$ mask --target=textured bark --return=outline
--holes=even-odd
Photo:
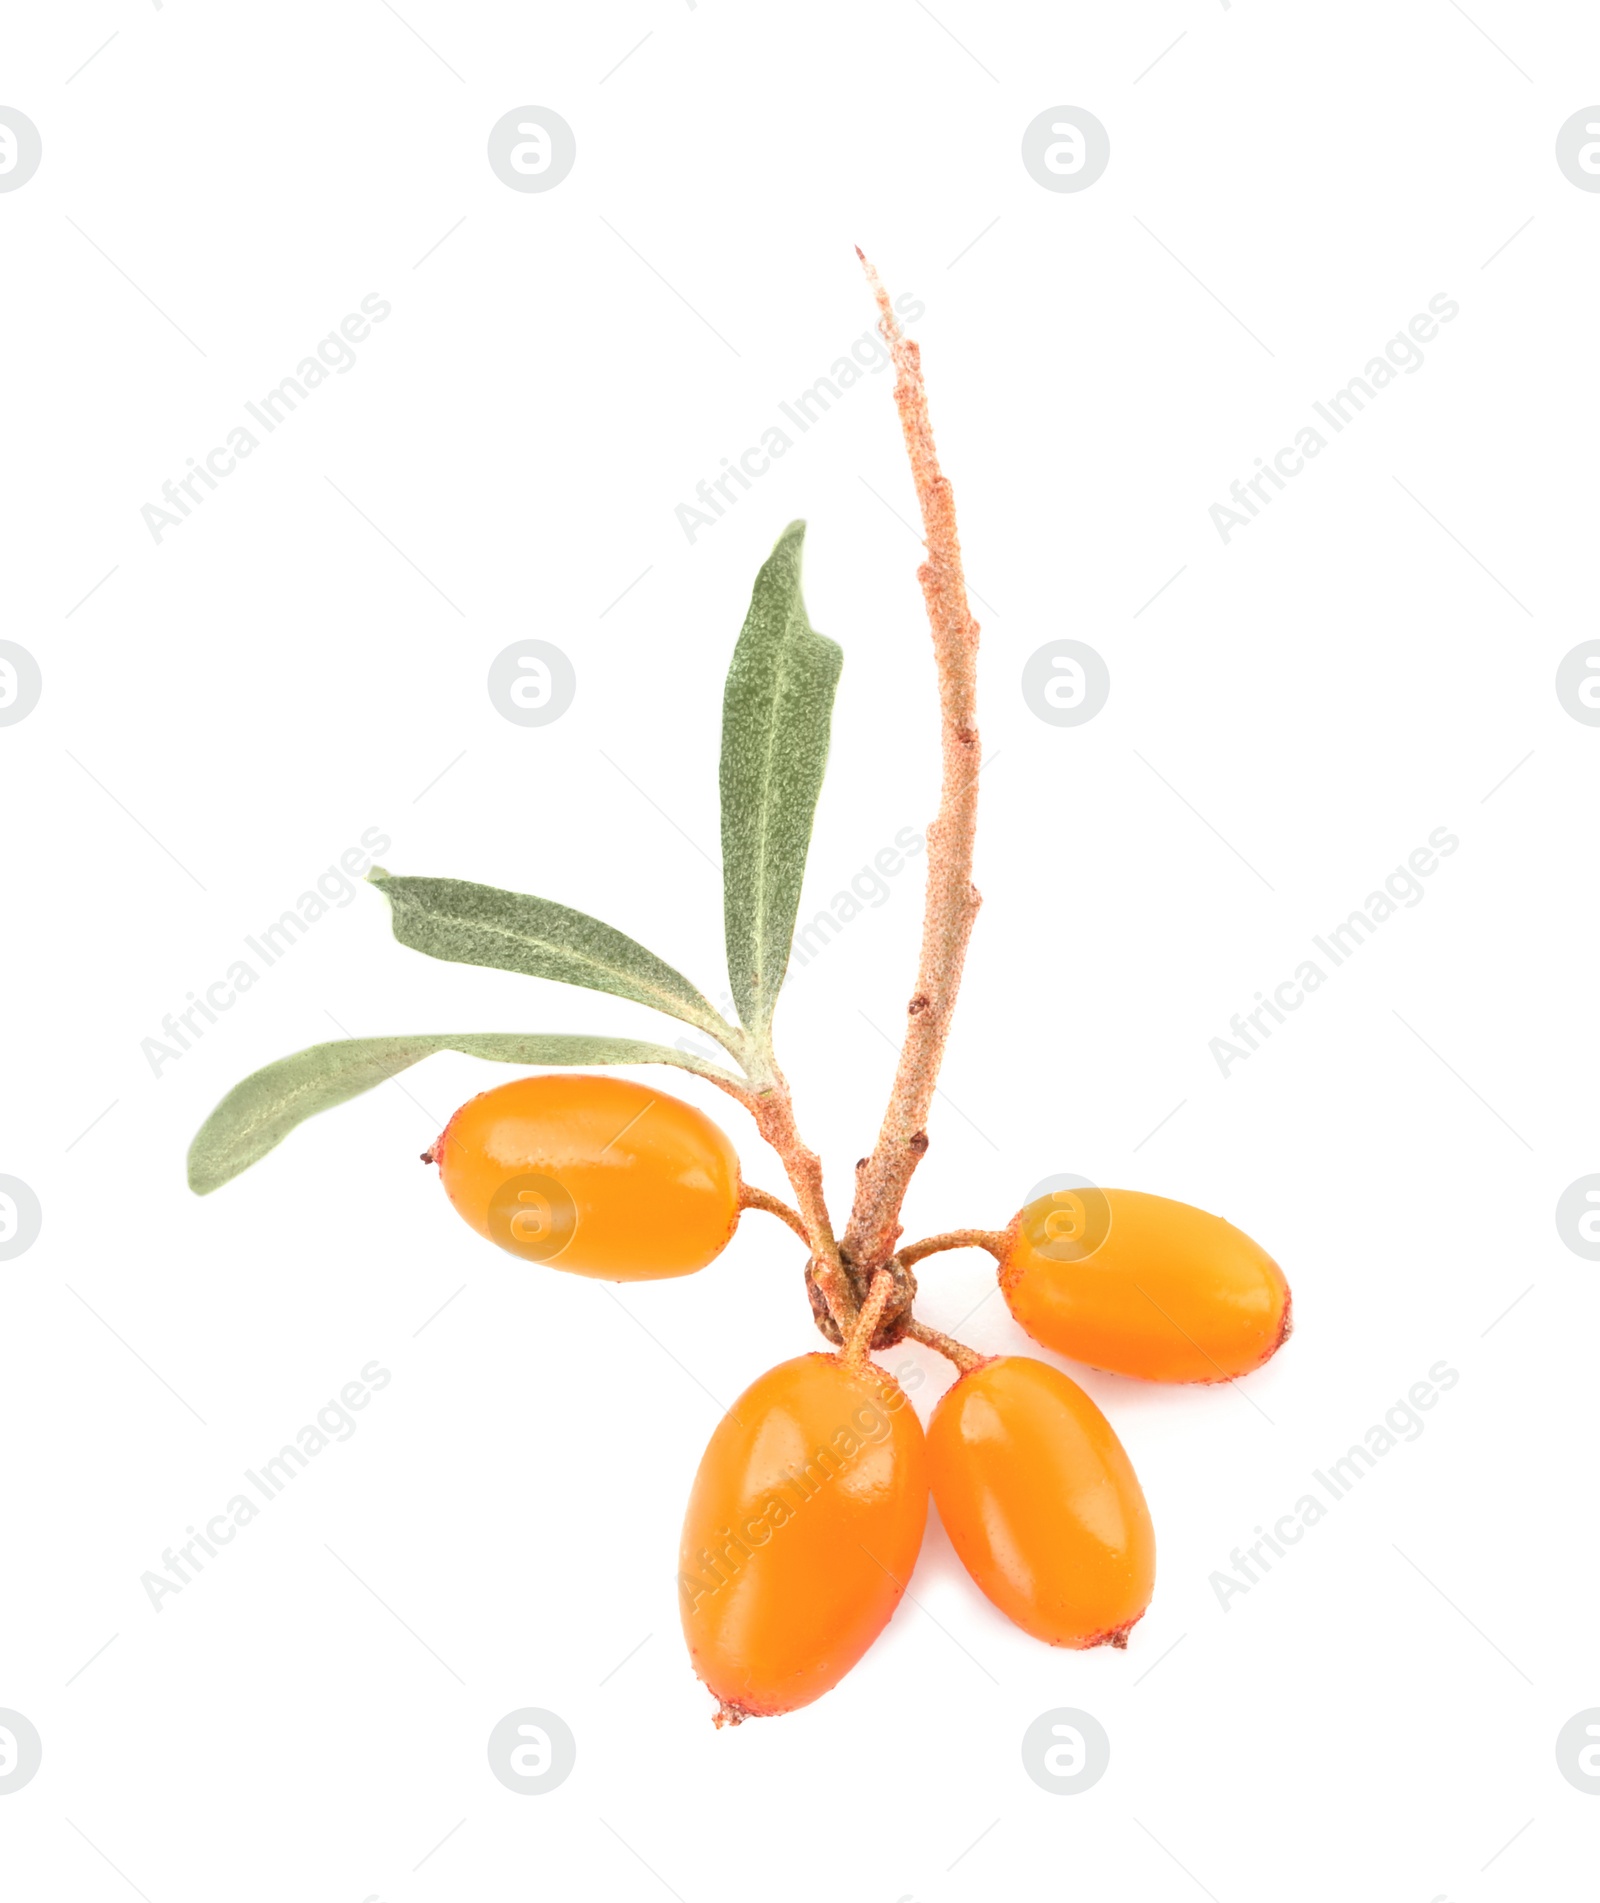
[[[976,663],[979,629],[968,607],[951,486],[940,470],[928,415],[918,345],[904,337],[874,267],[862,259],[880,311],[879,329],[892,354],[897,374],[894,393],[922,515],[927,555],[918,572],[933,639],[941,709],[942,786],[939,809],[927,833],[927,887],[920,959],[892,1094],[875,1149],[858,1173],[855,1200],[841,1250],[859,1278],[890,1259],[900,1232],[899,1214],[912,1174],[928,1146],[926,1126],[980,896],[971,881],[980,752],[975,706]]]
[[[841,1334],[847,1333],[859,1307],[842,1268],[839,1245],[835,1237],[824,1197],[820,1158],[802,1141],[795,1122],[788,1084],[781,1071],[769,1060],[766,1073],[757,1083],[757,1094],[747,1101],[761,1134],[781,1159],[796,1196],[798,1208],[813,1255],[811,1273]]]

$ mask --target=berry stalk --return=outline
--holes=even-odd
[[[985,1249],[998,1260],[1004,1259],[1007,1232],[984,1230],[974,1228],[941,1233],[899,1250],[897,1258],[908,1267],[933,1254],[962,1248],[977,1247]]]
[[[747,1183],[741,1183],[739,1194],[739,1205],[741,1209],[757,1208],[773,1215],[786,1224],[801,1240],[809,1245],[810,1239],[803,1220],[795,1210],[771,1194]]]
[[[864,1367],[868,1350],[877,1332],[894,1285],[893,1277],[885,1268],[875,1273],[867,1296],[846,1339],[842,1358],[846,1366],[859,1370]]]
[[[969,1373],[990,1359],[952,1338],[912,1318],[906,1322],[904,1336],[941,1354],[951,1361],[964,1373]]]

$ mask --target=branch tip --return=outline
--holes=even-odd
[[[919,967],[892,1095],[873,1154],[858,1172],[854,1204],[841,1248],[863,1270],[880,1266],[894,1250],[899,1212],[912,1174],[928,1144],[925,1131],[976,909],[971,871],[977,812],[977,776],[970,763],[979,744],[975,698],[978,627],[968,605],[951,488],[938,463],[917,344],[905,338],[879,274],[862,253],[861,262],[880,313],[879,327],[896,369],[894,395],[919,503],[927,556],[917,569],[931,632],[940,699],[942,772],[939,809],[927,833],[927,887]]]

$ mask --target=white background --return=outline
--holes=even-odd
[[[1600,19],[1578,6],[1165,4],[1137,9],[653,0],[602,8],[105,0],[9,21],[0,96],[41,128],[41,170],[0,204],[6,355],[4,624],[44,670],[39,708],[0,736],[8,933],[0,1168],[38,1191],[43,1235],[0,1271],[0,1701],[39,1726],[44,1768],[0,1807],[7,1893],[66,1899],[680,1897],[1284,1899],[1587,1896],[1597,1809],[1557,1772],[1556,1731],[1600,1696],[1593,1614],[1594,1266],[1562,1246],[1552,1214],[1566,1184],[1596,1168],[1593,859],[1600,736],[1557,702],[1556,662],[1594,632],[1596,196],[1557,170],[1556,129],[1600,95]],[[718,1734],[678,1635],[673,1565],[682,1500],[720,1406],[772,1363],[815,1347],[793,1239],[757,1215],[701,1276],[619,1290],[518,1264],[468,1233],[415,1157],[461,1099],[503,1076],[451,1055],[316,1123],[207,1202],[184,1188],[183,1150],[215,1099],[250,1069],[338,1030],[674,1030],[619,1000],[425,960],[394,945],[375,892],[331,912],[195,1047],[155,1075],[140,1046],[371,827],[391,868],[520,886],[601,914],[721,992],[715,760],[722,674],[757,565],[787,519],[806,516],[808,606],[847,654],[806,894],[809,916],[936,798],[933,682],[890,379],[870,376],[693,545],[672,513],[871,325],[854,244],[928,307],[917,327],[983,628],[982,915],[908,1230],[1003,1223],[1037,1179],[1059,1169],[1190,1200],[1240,1223],[1283,1263],[1297,1298],[1293,1343],[1242,1390],[1161,1390],[1087,1373],[1146,1485],[1161,1548],[1156,1599],[1125,1654],[1051,1652],[1009,1627],[966,1580],[936,1522],[893,1628],[835,1693],[802,1713]],[[919,928],[920,863],[794,979],[777,1032],[838,1211],[882,1111]],[[359,1424],[158,1614],[139,1580],[374,1356],[394,1374]],[[1269,1043],[1224,1079],[1207,1047],[1440,825],[1461,849]],[[1460,1384],[1270,1576],[1223,1612],[1209,1579],[1441,1358]],[[1206,513],[1442,291],[1461,313],[1259,520],[1224,545]],[[154,542],[139,513],[373,291],[393,315],[182,527]],[[577,1771],[548,1797],[514,1797],[488,1774],[489,1727],[524,1704],[557,1710],[578,1738]],[[1112,1737],[1111,1771],[1085,1796],[1048,1796],[1023,1774],[1021,1732],[1051,1706],[1089,1709]],[[571,122],[578,163],[550,193],[508,191],[485,162],[489,125],[530,101]],[[489,661],[529,634],[572,657],[578,698],[551,727],[513,727],[486,697]],[[1061,102],[1105,121],[1112,163],[1087,192],[1042,191],[1019,161],[1022,127]],[[1063,635],[1106,657],[1112,698],[1089,725],[1048,727],[1022,701],[1024,660]],[[993,1284],[986,1257],[929,1262],[921,1312],[953,1328]],[[780,1172],[726,1099],[684,1077],[769,1188]],[[995,1297],[961,1331],[985,1350],[1028,1346]],[[896,1350],[924,1417],[947,1370]]]

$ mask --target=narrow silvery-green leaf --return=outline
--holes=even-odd
[[[726,945],[731,986],[744,1026],[764,1039],[787,967],[814,816],[828,752],[831,709],[843,656],[836,643],[810,629],[801,592],[801,561],[805,524],[797,521],[787,528],[757,577],[749,610],[732,658],[725,689],[720,777]]]
[[[541,898],[452,879],[393,876],[376,867],[369,877],[392,903],[394,935],[402,944],[439,959],[508,970],[611,993],[648,1006],[721,1036],[730,1030],[713,1007],[685,977],[634,940],[591,916]]]
[[[450,1050],[503,1063],[542,1067],[666,1063],[713,1077],[732,1076],[683,1052],[653,1043],[609,1037],[506,1034],[427,1034],[354,1039],[320,1044],[269,1065],[243,1080],[219,1103],[195,1137],[188,1153],[188,1183],[197,1194],[208,1194],[264,1156],[305,1119],[366,1092],[437,1051]]]

